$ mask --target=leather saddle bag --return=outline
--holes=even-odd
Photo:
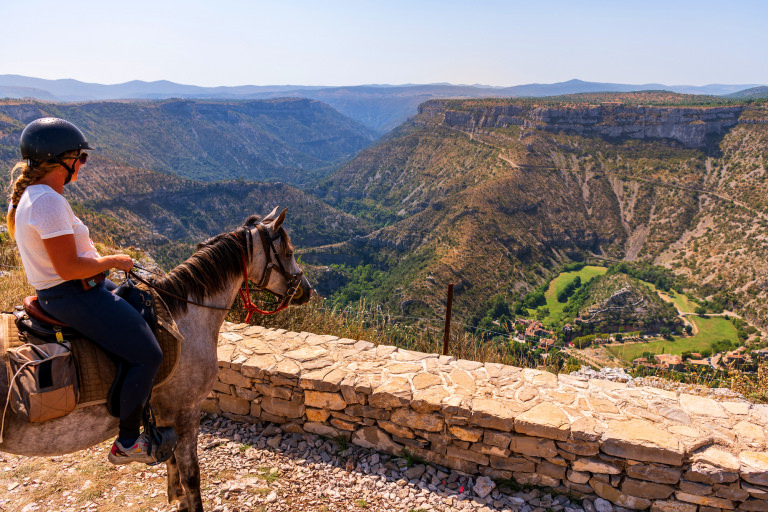
[[[15,412],[30,422],[41,422],[63,416],[74,410],[77,400],[78,387],[74,359],[67,343],[48,343],[37,345],[28,343],[8,352],[9,369],[13,372],[10,383],[11,406]]]

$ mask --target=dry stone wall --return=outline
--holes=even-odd
[[[240,324],[225,324],[220,334],[218,380],[203,409],[243,421],[266,421],[282,424],[285,431],[308,432],[334,438],[342,435],[356,445],[400,456],[404,451],[425,461],[473,475],[482,475],[584,495],[595,495],[628,509],[674,512],[710,512],[719,510],[768,511],[768,457],[766,443],[768,407],[731,399],[725,401],[649,387],[638,387],[489,363],[481,363],[325,335],[290,332]]]

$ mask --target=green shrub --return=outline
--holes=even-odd
[[[541,306],[546,305],[546,299],[543,291],[537,290],[526,295],[523,302],[524,307],[528,309],[535,309]]]
[[[571,295],[578,289],[580,288],[582,284],[580,276],[576,276],[570,283],[557,294],[557,298],[558,302],[562,303],[566,303]]]
[[[585,265],[585,262],[577,261],[564,265],[562,272],[567,272],[578,271],[583,269]]]

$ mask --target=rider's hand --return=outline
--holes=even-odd
[[[119,270],[126,271],[130,271],[133,267],[133,261],[131,257],[127,255],[123,254],[118,254],[113,256],[112,266]]]

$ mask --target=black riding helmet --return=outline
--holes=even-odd
[[[89,144],[80,130],[73,124],[63,119],[51,117],[34,120],[26,126],[21,135],[20,142],[20,147],[22,158],[32,160],[36,162],[44,162],[50,160],[55,160],[63,153],[74,150],[94,149]]]
[[[81,131],[74,124],[59,118],[47,117],[34,120],[26,126],[21,135],[20,142],[21,157],[31,161],[32,165],[48,161],[55,161],[60,163],[70,172],[66,182],[69,182],[74,172],[74,167],[67,166],[59,157],[64,153],[74,150],[95,149],[89,145]]]

